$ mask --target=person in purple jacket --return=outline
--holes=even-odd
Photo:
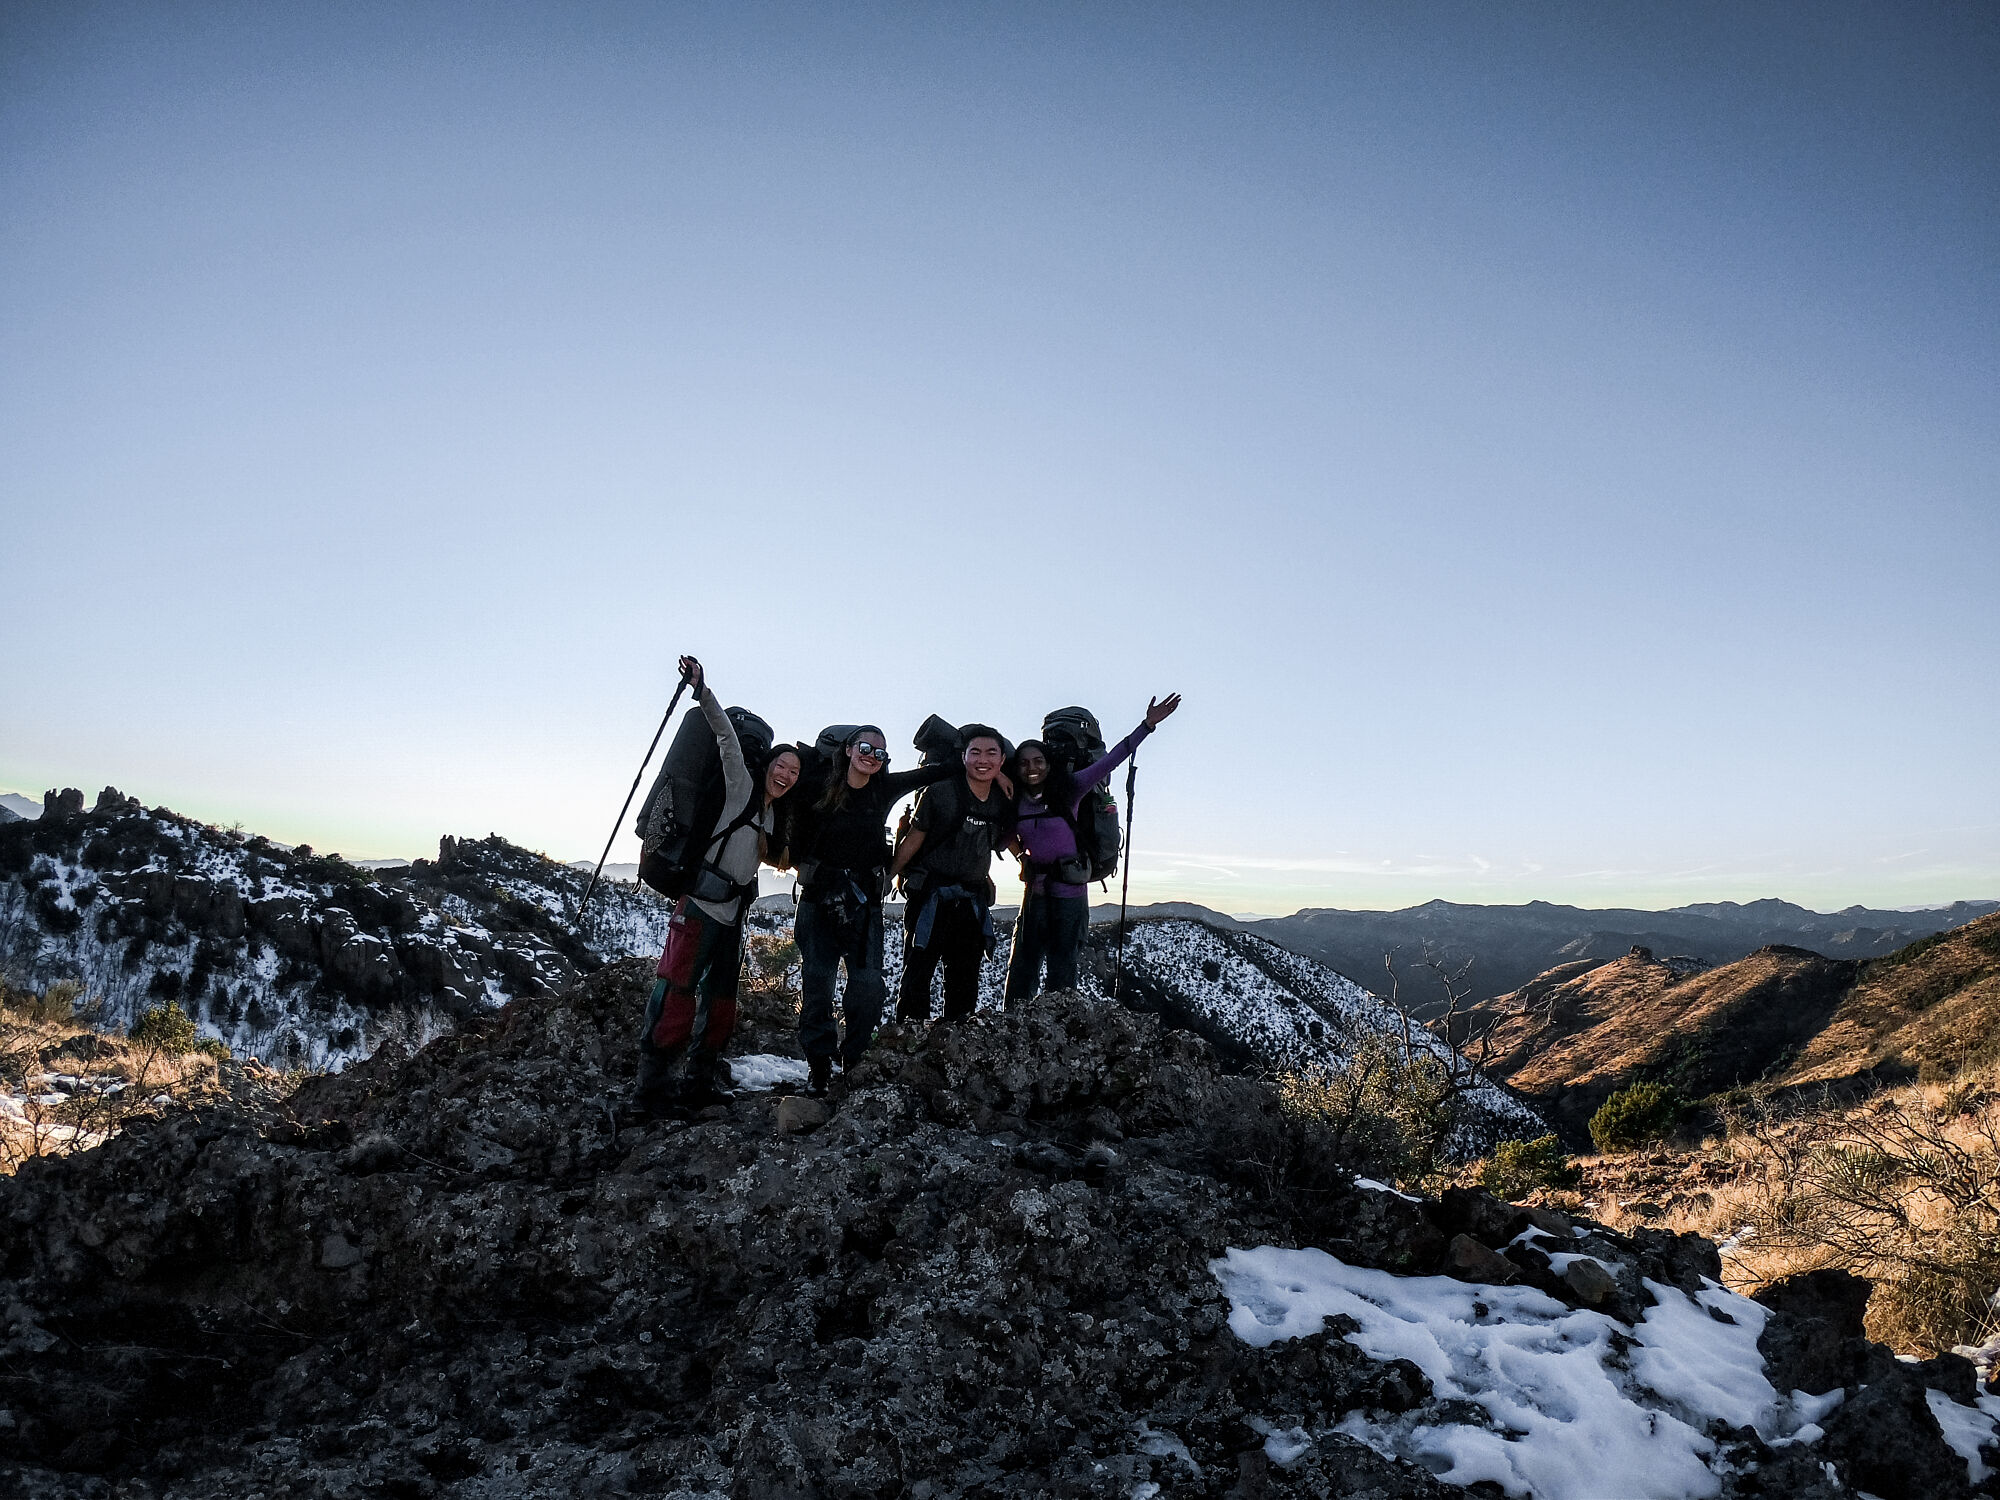
[[[1074,988],[1082,942],[1087,929],[1089,864],[1079,851],[1076,823],[1086,794],[1105,781],[1180,704],[1180,694],[1171,692],[1165,699],[1151,700],[1141,725],[1095,762],[1072,773],[1052,761],[1044,742],[1025,740],[1016,751],[1017,781],[1015,853],[1020,857],[1025,888],[1016,920],[1004,994],[1008,1009],[1039,992],[1045,963],[1048,990]]]

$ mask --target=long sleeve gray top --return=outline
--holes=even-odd
[[[717,741],[726,791],[716,829],[728,829],[762,793],[758,778],[748,767],[734,727],[705,680],[698,695],[699,706]],[[756,878],[766,837],[774,828],[774,809],[761,804],[753,821],[713,840],[703,856],[733,882],[752,885]],[[748,897],[718,902],[696,899],[695,904],[712,919],[732,926],[740,920]]]

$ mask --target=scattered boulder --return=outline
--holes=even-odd
[[[781,1135],[808,1133],[826,1124],[830,1114],[827,1105],[819,1100],[799,1095],[785,1095],[777,1101],[775,1113],[775,1130]]]
[[[1443,1273],[1462,1281],[1495,1284],[1509,1284],[1520,1279],[1519,1269],[1508,1259],[1468,1234],[1459,1233],[1447,1245]]]
[[[1567,1265],[1562,1274],[1562,1280],[1585,1306],[1604,1307],[1617,1297],[1619,1289],[1615,1277],[1598,1261],[1588,1258],[1578,1258]]]
[[[1778,1280],[1754,1294],[1755,1300],[1785,1316],[1769,1320],[1759,1342],[1775,1386],[1819,1394],[1854,1382],[1865,1350],[1864,1319],[1873,1283],[1839,1269],[1820,1269]]]

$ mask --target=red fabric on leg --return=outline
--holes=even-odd
[[[656,1048],[670,1050],[682,1046],[690,1040],[696,1011],[696,996],[693,990],[670,986],[662,1001],[660,1012],[649,1039]]]
[[[733,1036],[737,1017],[737,1001],[733,994],[713,997],[710,1001],[710,1014],[703,1045],[708,1051],[718,1053],[724,1050]]]
[[[673,987],[691,989],[706,923],[698,910],[691,910],[686,898],[681,899],[670,922],[668,938],[656,968],[656,977],[667,979]]]

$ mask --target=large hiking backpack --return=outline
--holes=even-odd
[[[1118,807],[1107,783],[1088,789],[1072,822],[1079,852],[1089,865],[1091,881],[1103,881],[1116,872],[1121,848],[1121,831]],[[1074,776],[1101,758],[1107,749],[1096,717],[1085,708],[1073,706],[1046,714],[1041,734],[1052,761]]]
[[[838,761],[842,750],[853,737],[860,732],[862,726],[855,724],[835,724],[822,728],[815,742],[814,750],[830,766]]]
[[[1048,747],[1052,761],[1073,772],[1078,772],[1104,755],[1106,748],[1097,717],[1085,708],[1073,706],[1048,713],[1042,723],[1041,738]]]
[[[920,753],[920,764],[927,766],[959,763],[962,759],[967,739],[965,726],[955,726],[937,715],[930,715],[920,726],[913,738],[913,744]],[[1011,762],[1016,748],[1003,734],[1000,738],[1004,759]]]
[[[642,842],[639,879],[664,895],[677,898],[691,892],[717,829],[725,794],[719,746],[699,706],[689,709],[678,726],[665,759],[641,809],[634,831]],[[724,711],[734,727],[747,764],[759,768],[771,754],[774,734],[764,719],[739,706]],[[746,813],[761,806],[753,794]]]
[[[955,763],[963,759],[964,741],[958,729],[937,715],[930,715],[920,726],[913,738],[913,745],[920,753],[920,763],[925,766]]]

